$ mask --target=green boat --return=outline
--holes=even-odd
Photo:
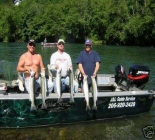
[[[145,90],[143,89],[147,82],[149,77],[149,71],[147,67],[134,66],[130,69],[127,80],[121,80],[125,77],[120,76],[118,71],[118,75],[112,74],[97,74],[97,88],[98,90],[96,106],[97,106],[97,109],[93,109],[94,101],[92,92],[89,92],[89,100],[90,110],[86,110],[86,104],[85,95],[83,92],[74,94],[74,103],[70,103],[70,93],[62,93],[62,102],[58,102],[58,95],[55,93],[49,93],[46,97],[46,101],[47,109],[41,109],[42,101],[42,97],[40,92],[36,93],[35,95],[37,110],[31,111],[30,110],[31,103],[29,99],[29,94],[20,92],[17,83],[11,84],[3,81],[0,85],[0,127],[9,128],[13,128],[34,127],[51,125],[66,124],[70,124],[80,122],[90,121],[100,119],[112,118],[117,117],[130,115],[134,115],[146,112],[148,112],[152,106],[155,98],[155,92],[152,90]]]

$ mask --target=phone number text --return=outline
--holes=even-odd
[[[108,108],[122,108],[135,107],[136,103],[137,102],[121,102],[115,103],[117,102],[113,103],[109,103]]]

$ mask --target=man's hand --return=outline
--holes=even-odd
[[[45,71],[41,71],[40,75],[41,73],[41,77],[45,77]]]
[[[55,69],[59,69],[59,66],[57,65],[55,65]]]
[[[29,71],[30,73],[30,77],[33,77],[35,74],[35,72],[31,70]]]
[[[69,69],[72,70],[72,66],[70,66]]]
[[[93,73],[93,77],[96,77],[96,73]]]
[[[84,76],[87,74],[83,73],[81,74]]]

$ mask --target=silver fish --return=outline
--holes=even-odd
[[[89,99],[89,92],[87,78],[89,76],[85,75],[84,74],[83,83],[83,91],[85,95],[86,105],[86,111],[89,110],[90,110]]]
[[[47,109],[47,106],[45,101],[46,99],[47,87],[46,89],[47,85],[46,87],[46,81],[45,72],[41,72],[41,87],[42,101],[42,105],[41,109]]]
[[[75,81],[78,82],[78,76],[80,72],[80,70],[78,69],[76,69],[75,74]]]
[[[24,82],[24,78],[23,80],[22,73],[20,72],[18,72],[18,79],[22,81],[23,84]]]
[[[93,99],[94,105],[93,103],[93,108],[91,109],[96,110],[97,110],[97,104],[96,106],[97,99],[97,95],[98,93],[96,81],[94,76],[91,76],[92,82],[92,89]]]
[[[35,79],[34,76],[35,72],[34,75],[32,72],[31,75],[29,78],[29,90],[31,105],[31,110],[30,108],[31,111],[36,110],[35,99],[35,81],[34,83]]]
[[[69,69],[68,72],[69,70],[69,79],[70,93],[70,103],[74,103],[73,92],[74,94],[74,77],[73,70]]]
[[[58,95],[58,102],[61,102],[62,101],[61,96],[61,69],[57,69],[56,76],[56,80],[55,78],[56,82],[56,92]]]
[[[50,67],[49,63],[47,66],[48,70],[49,78],[50,81],[52,81],[53,77]]]
[[[17,81],[20,91],[24,92],[24,80],[22,76],[22,73],[20,72],[18,72],[18,77]]]

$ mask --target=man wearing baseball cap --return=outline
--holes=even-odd
[[[91,76],[97,77],[96,76],[96,75],[99,69],[100,65],[100,58],[97,52],[93,50],[92,49],[92,41],[89,39],[88,38],[85,42],[85,50],[81,51],[78,57],[77,61],[78,67],[79,69],[83,76],[84,75],[88,75],[88,83],[89,89],[90,89],[92,81],[91,80]]]
[[[58,42],[58,44],[62,43],[65,44],[65,41],[63,39],[59,39]]]
[[[51,69],[54,70],[61,69],[61,88],[62,92],[66,91],[66,88],[69,88],[69,81],[68,70],[71,69],[71,70],[73,69],[72,66],[72,61],[70,55],[64,51],[65,43],[66,42],[62,39],[59,39],[57,43],[57,48],[58,48],[56,52],[51,55],[50,62]],[[75,80],[74,83],[74,93],[78,92],[78,84]],[[54,92],[56,92],[57,88],[56,90],[57,86],[56,88],[56,83],[55,79],[53,80],[54,86]]]
[[[23,73],[23,76],[25,87],[24,91],[29,93],[29,78],[31,74],[31,72],[34,72],[35,74],[35,93],[40,86],[40,80],[39,78],[40,72],[44,72],[45,70],[45,68],[42,60],[42,56],[40,54],[36,54],[36,44],[34,39],[29,39],[27,45],[27,50],[28,48],[27,52],[26,52],[20,56],[19,61],[17,67],[17,72]],[[48,81],[47,84],[47,88],[48,86],[47,90],[49,93],[52,92],[53,88],[53,83]],[[21,91],[21,89],[23,90],[22,84],[19,84],[19,88]]]

